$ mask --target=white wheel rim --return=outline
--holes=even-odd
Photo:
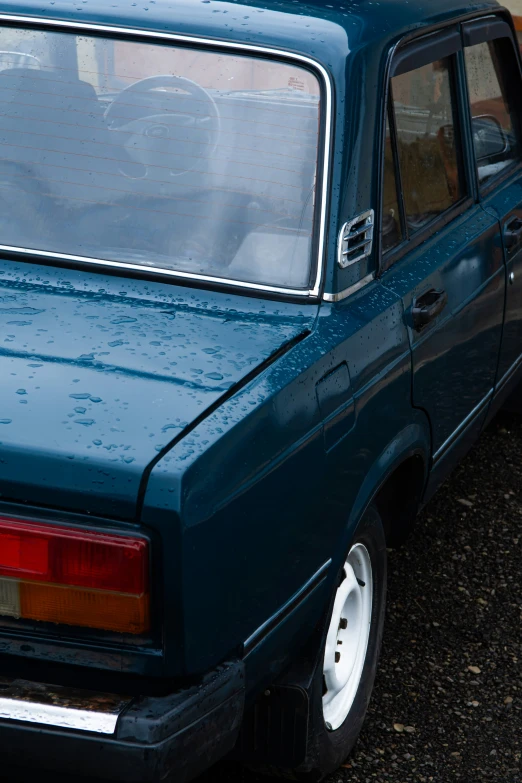
[[[351,548],[344,566],[345,576],[336,591],[332,615],[326,641],[323,670],[324,679],[323,712],[325,723],[329,730],[335,730],[341,726],[350,711],[360,683],[365,661],[371,625],[373,586],[371,562],[368,551],[363,544],[358,543]]]

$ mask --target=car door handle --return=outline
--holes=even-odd
[[[447,293],[443,290],[431,289],[414,301],[412,310],[413,322],[413,326],[415,330],[419,331],[423,328],[440,314],[446,306],[448,299]]]
[[[516,217],[506,224],[504,231],[504,241],[505,245],[508,250],[512,249],[522,242],[522,221],[520,218]]]

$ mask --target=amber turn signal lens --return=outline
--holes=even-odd
[[[20,587],[20,615],[25,618],[61,624],[95,628],[131,634],[140,634],[149,630],[149,598],[147,594],[140,595],[124,594],[29,582],[21,582]]]

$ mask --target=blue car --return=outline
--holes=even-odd
[[[421,0],[414,4],[386,0],[374,5],[216,0],[137,3],[0,1],[0,580],[0,757],[3,764],[136,783],[191,780],[225,755],[273,775],[317,782],[343,762],[356,741],[371,695],[383,632],[386,586],[386,550],[403,542],[420,510],[502,405],[519,405],[517,389],[522,377],[522,75],[512,17],[492,0]]]

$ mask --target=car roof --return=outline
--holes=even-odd
[[[0,0],[0,14],[28,16],[37,19],[52,19],[69,22],[133,28],[149,32],[176,33],[291,50],[318,60],[328,67],[332,59],[380,41],[382,46],[416,28],[444,22],[474,12],[494,11],[502,7],[494,0],[482,0],[471,4],[465,0],[416,0],[410,3],[403,0],[319,0],[245,0],[241,2],[217,0],[118,0],[110,3],[105,0],[43,0],[14,0],[5,3]]]

